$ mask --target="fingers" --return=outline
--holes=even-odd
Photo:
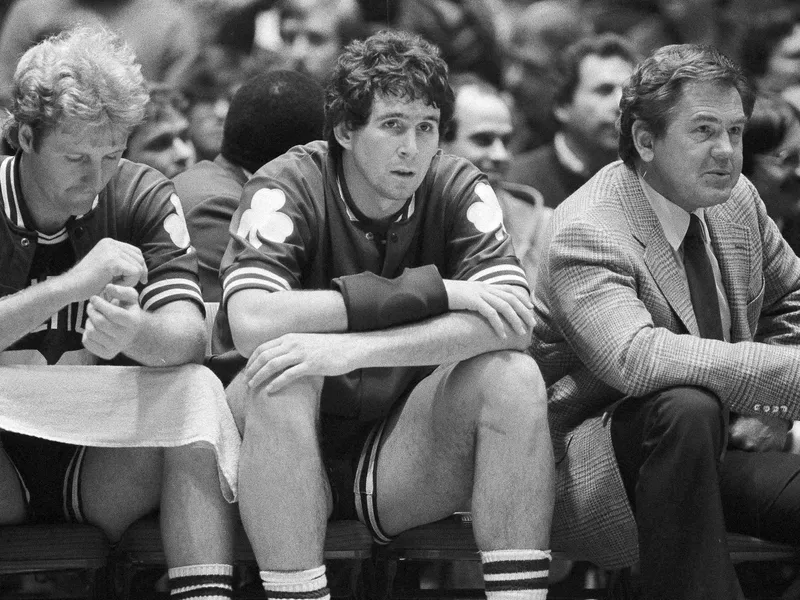
[[[134,304],[138,304],[138,294],[134,288],[129,286],[123,286],[115,284],[107,284],[103,292],[103,297],[110,302],[117,299],[118,303],[117,306],[129,306]]]
[[[532,311],[533,307],[528,294],[526,290],[517,286],[496,286],[494,293],[502,298],[514,312],[520,323],[524,323],[521,328],[515,327],[518,333],[523,334],[531,327],[535,324]]]
[[[487,319],[490,325],[498,336],[503,339],[507,339],[506,327],[497,309],[494,308],[490,302],[480,303],[478,307],[478,312]]]
[[[264,357],[255,362],[252,367],[248,367],[246,374],[248,378],[248,385],[252,388],[258,387],[266,383],[286,369],[291,367],[299,362],[297,358],[279,349],[273,349],[266,353]]]
[[[266,386],[266,392],[269,394],[277,392],[294,381],[305,376],[307,369],[304,364],[301,363],[285,370],[270,383]]]

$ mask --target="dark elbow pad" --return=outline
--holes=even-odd
[[[345,303],[350,331],[362,331],[379,330],[406,323],[415,322],[444,313],[448,308],[448,300],[445,287],[437,268],[433,264],[416,268],[406,268],[400,276],[394,279],[387,279],[369,272],[335,278],[333,282],[342,295]]]

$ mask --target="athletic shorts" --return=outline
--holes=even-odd
[[[81,497],[80,478],[85,455],[86,447],[66,444],[11,432],[3,431],[0,435],[3,447],[17,473],[24,496],[29,523],[85,522]]]
[[[352,452],[344,455],[334,452],[325,452],[326,436],[323,432],[323,456],[333,498],[332,520],[350,520],[357,519],[366,525],[376,543],[383,544],[389,543],[391,539],[382,529],[377,517],[375,488],[378,455],[386,420],[368,423],[360,423],[324,414],[322,421],[324,432],[348,430],[347,438],[352,444]]]
[[[433,395],[432,402],[441,393],[449,376],[456,364],[451,364],[438,368],[394,404],[390,413],[385,419],[371,422],[361,422],[326,414],[322,414],[322,453],[332,492],[334,507],[331,519],[357,519],[366,525],[376,543],[387,544],[393,539],[382,529],[377,513],[377,465],[387,422],[397,412],[401,410],[410,395],[417,393]]]

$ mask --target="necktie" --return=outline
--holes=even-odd
[[[724,339],[716,287],[710,260],[706,251],[700,219],[694,214],[690,214],[690,224],[683,242],[684,256],[684,264],[690,292],[691,300],[701,337],[720,340]]]

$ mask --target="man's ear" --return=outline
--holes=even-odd
[[[559,124],[563,124],[569,120],[569,109],[567,105],[558,104],[553,107],[553,115],[556,120]]]
[[[642,161],[647,162],[651,162],[654,157],[654,135],[649,131],[641,120],[636,120],[632,126],[632,138],[636,149]]]
[[[34,139],[35,133],[29,124],[21,124],[18,129],[17,135],[19,148],[24,152],[33,152],[34,148]]]
[[[333,131],[335,138],[340,145],[345,149],[351,150],[352,142],[352,135],[353,131],[345,122],[341,122],[333,127]]]

